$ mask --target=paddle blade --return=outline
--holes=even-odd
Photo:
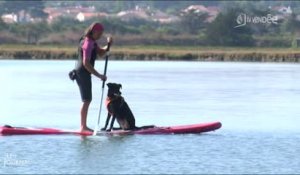
[[[94,136],[96,136],[98,131],[99,126],[97,125],[94,130],[93,135]]]

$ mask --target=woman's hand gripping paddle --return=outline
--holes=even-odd
[[[105,79],[102,84],[102,93],[101,98],[100,107],[97,123],[93,133],[94,137],[96,135],[98,130],[99,130],[100,120],[100,119],[102,108],[103,97],[105,84]],[[108,42],[106,52],[105,65],[104,70],[104,74],[106,77],[107,67],[109,54],[110,48],[110,44],[112,43]]]

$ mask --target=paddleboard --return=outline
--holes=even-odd
[[[50,128],[42,128],[24,127],[14,127],[0,126],[0,135],[64,135],[68,134],[75,135],[92,135],[92,133],[90,132],[81,132],[70,130],[66,130]]]
[[[109,132],[105,131],[101,131],[96,134],[99,135],[122,135],[141,134],[145,135],[156,134],[194,134],[212,131],[219,129],[223,125],[219,122],[212,122],[208,123],[203,123],[188,125],[175,126],[165,127],[156,127],[144,129],[126,131],[122,130],[114,130]],[[36,128],[22,127],[0,126],[0,135],[6,136],[7,135],[64,135],[68,134],[75,135],[89,136],[93,134],[92,132],[81,132],[69,130],[56,129],[52,128]]]

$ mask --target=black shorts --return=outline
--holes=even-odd
[[[92,87],[91,76],[90,74],[86,74],[82,73],[83,74],[77,74],[76,77],[76,81],[79,87],[80,92],[82,101],[84,102],[88,102],[92,101]]]

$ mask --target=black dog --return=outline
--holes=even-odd
[[[112,120],[109,129],[106,131],[110,131],[113,127],[116,118],[122,130],[133,130],[138,129],[135,125],[135,119],[133,114],[131,110],[126,102],[122,96],[120,90],[122,86],[121,84],[111,83],[107,83],[108,88],[108,92],[106,102],[108,113],[105,125],[101,130],[106,130],[107,127],[111,116],[112,116]]]

